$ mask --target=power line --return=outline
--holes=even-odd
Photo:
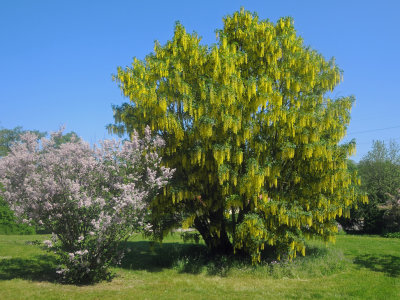
[[[382,141],[387,142],[400,140],[400,137],[395,137],[397,138],[392,138],[379,139],[377,140]],[[358,146],[363,145],[372,144],[372,140],[373,141],[377,139],[371,139],[370,141],[366,142],[356,142],[357,147]],[[351,140],[346,140],[344,141],[342,142],[344,143],[348,142]]]
[[[351,135],[367,133],[372,132],[386,130],[391,129],[400,128],[400,125],[396,126],[388,127],[384,128],[374,129],[362,131],[348,133],[347,135]]]

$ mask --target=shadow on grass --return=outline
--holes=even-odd
[[[358,265],[369,269],[373,271],[385,273],[387,275],[391,277],[400,277],[400,257],[392,255],[370,255],[366,254],[358,256],[354,259],[354,263]]]
[[[128,241],[124,248],[131,250],[126,255],[119,267],[132,270],[144,270],[150,272],[160,272],[166,269],[173,269],[180,273],[193,274],[197,274],[204,273],[208,275],[215,275],[223,277],[228,276],[231,269],[239,269],[252,272],[251,271],[257,267],[251,264],[251,258],[238,255],[225,256],[211,255],[205,245],[201,244],[185,244],[176,242],[159,244],[148,241]],[[0,261],[0,280],[8,280],[17,278],[38,281],[44,281],[55,282],[55,271],[57,263],[54,257],[43,255],[32,257],[28,259],[18,258],[9,258],[3,257]],[[394,257],[383,259],[383,262],[379,262],[371,263],[370,267],[376,267],[380,272],[383,268],[393,276],[398,276],[400,271],[400,257]],[[316,258],[322,258],[329,254],[327,249],[323,247],[315,247],[311,246],[307,248],[307,257],[298,257],[296,260],[300,262],[304,260]],[[266,266],[267,268],[260,271],[273,273],[276,268],[280,266],[276,261],[275,257],[269,255],[265,250],[261,264],[261,268]],[[370,262],[370,259],[366,257],[362,258],[357,259],[359,264],[366,264]],[[284,262],[281,269],[277,270],[281,273],[286,271]],[[377,268],[375,264],[383,265]],[[268,266],[272,262],[273,267]]]
[[[159,272],[165,269],[174,269],[181,273],[198,274],[203,272],[209,275],[215,275],[225,277],[233,268],[251,270],[260,266],[252,265],[250,257],[241,255],[232,255],[224,256],[211,254],[205,245],[199,244],[165,243],[160,244],[147,241],[129,241],[126,246],[130,251],[125,257],[120,267],[133,270],[145,270],[149,272]],[[330,253],[326,247],[309,246],[305,257],[300,256],[294,261],[312,260],[325,257]],[[267,266],[272,262],[277,264],[274,252],[267,249],[262,253],[261,266]],[[282,263],[286,262],[283,259]]]
[[[54,277],[56,266],[55,259],[49,256],[44,255],[40,255],[30,259],[16,258],[4,258],[0,260],[0,280],[25,279],[35,281],[45,281],[54,282]]]
[[[193,257],[204,256],[207,252],[207,248],[203,245],[172,243],[164,243],[160,244],[147,241],[129,241],[126,246],[130,251],[125,257],[120,267],[135,270],[144,270],[152,272],[156,272],[161,271],[166,268],[172,268],[176,264],[177,260],[188,256]]]
[[[328,247],[321,246],[309,245],[306,244],[306,256],[302,257],[304,256],[298,255],[300,256],[296,259],[303,259],[312,257],[313,258],[321,257],[325,256],[329,254],[329,250]]]
[[[212,256],[208,251],[206,245],[196,244],[168,243],[159,244],[145,241],[131,242],[126,243],[130,251],[123,260],[120,267],[133,270],[145,270],[151,272],[159,272],[165,269],[172,268],[181,273],[199,274],[204,271],[209,275],[215,275],[226,276],[228,272],[233,266],[237,265],[239,260],[242,261],[242,258],[231,256]]]

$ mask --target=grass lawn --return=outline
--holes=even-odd
[[[308,256],[300,258],[291,263],[265,264],[256,267],[224,258],[209,260],[204,256],[204,249],[202,245],[183,244],[178,235],[168,237],[162,246],[151,247],[149,242],[137,236],[127,244],[131,249],[121,267],[113,269],[117,275],[112,281],[88,286],[66,285],[55,283],[53,277],[56,265],[53,257],[39,247],[28,243],[33,240],[44,240],[48,236],[38,235],[22,236],[0,235],[0,299],[162,299],[317,299],[321,298],[328,299],[338,298],[345,299],[400,299],[400,239],[392,239],[368,236],[338,235],[336,244],[326,247],[318,242],[312,242],[308,249]]]

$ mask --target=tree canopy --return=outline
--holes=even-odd
[[[16,142],[20,141],[21,136],[25,133],[29,131],[23,130],[21,126],[18,126],[12,129],[8,129],[4,128],[0,129],[0,157],[5,156],[9,153],[11,145]],[[47,132],[41,132],[37,130],[33,130],[35,131],[30,131],[28,132],[33,132],[38,138],[39,139],[42,137],[46,136]]]
[[[400,187],[400,146],[392,140],[388,145],[383,142],[378,140],[373,142],[372,148],[361,160],[358,165],[358,168],[363,181],[363,185],[368,189],[369,198],[372,202],[385,203],[390,198],[388,194],[394,195]]]
[[[176,23],[173,37],[165,45],[155,42],[154,51],[141,60],[134,58],[131,67],[119,68],[115,78],[124,94],[131,102],[114,107],[115,124],[109,126],[110,131],[120,134],[138,131],[141,135],[148,125],[165,140],[166,146],[161,153],[164,165],[176,169],[174,179],[153,202],[152,209],[155,234],[161,236],[176,224],[177,216],[184,216],[183,226],[195,226],[212,252],[220,253],[238,251],[252,255],[253,261],[259,260],[261,251],[266,248],[276,251],[278,257],[283,254],[292,259],[298,252],[305,253],[305,238],[318,237],[331,242],[337,229],[335,216],[348,215],[351,207],[365,198],[352,187],[359,182],[356,174],[347,171],[347,157],[355,150],[355,141],[338,145],[346,132],[354,99],[350,96],[333,99],[327,96],[341,80],[342,73],[333,59],[327,60],[316,51],[305,45],[302,38],[296,34],[292,17],[281,18],[275,24],[243,9],[223,18],[223,28],[216,31],[218,42],[212,46],[203,45],[197,33],[187,33],[183,25]]]
[[[373,142],[372,148],[361,160],[358,165],[358,171],[362,180],[362,188],[368,194],[369,202],[367,205],[361,205],[359,210],[354,213],[353,220],[358,221],[362,220],[362,230],[369,233],[382,233],[382,231],[394,231],[399,230],[399,226],[394,226],[385,220],[385,214],[387,210],[387,204],[392,201],[393,196],[398,198],[398,191],[400,188],[400,147],[396,142],[392,141],[388,144],[378,140]]]

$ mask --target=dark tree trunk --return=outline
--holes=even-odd
[[[213,213],[208,217],[204,216],[195,218],[194,223],[195,228],[197,229],[203,238],[207,246],[213,254],[219,254],[228,255],[233,253],[233,246],[229,238],[226,230],[226,226],[223,217],[222,212],[218,211]],[[216,232],[211,232],[211,227],[219,228],[219,236]]]

